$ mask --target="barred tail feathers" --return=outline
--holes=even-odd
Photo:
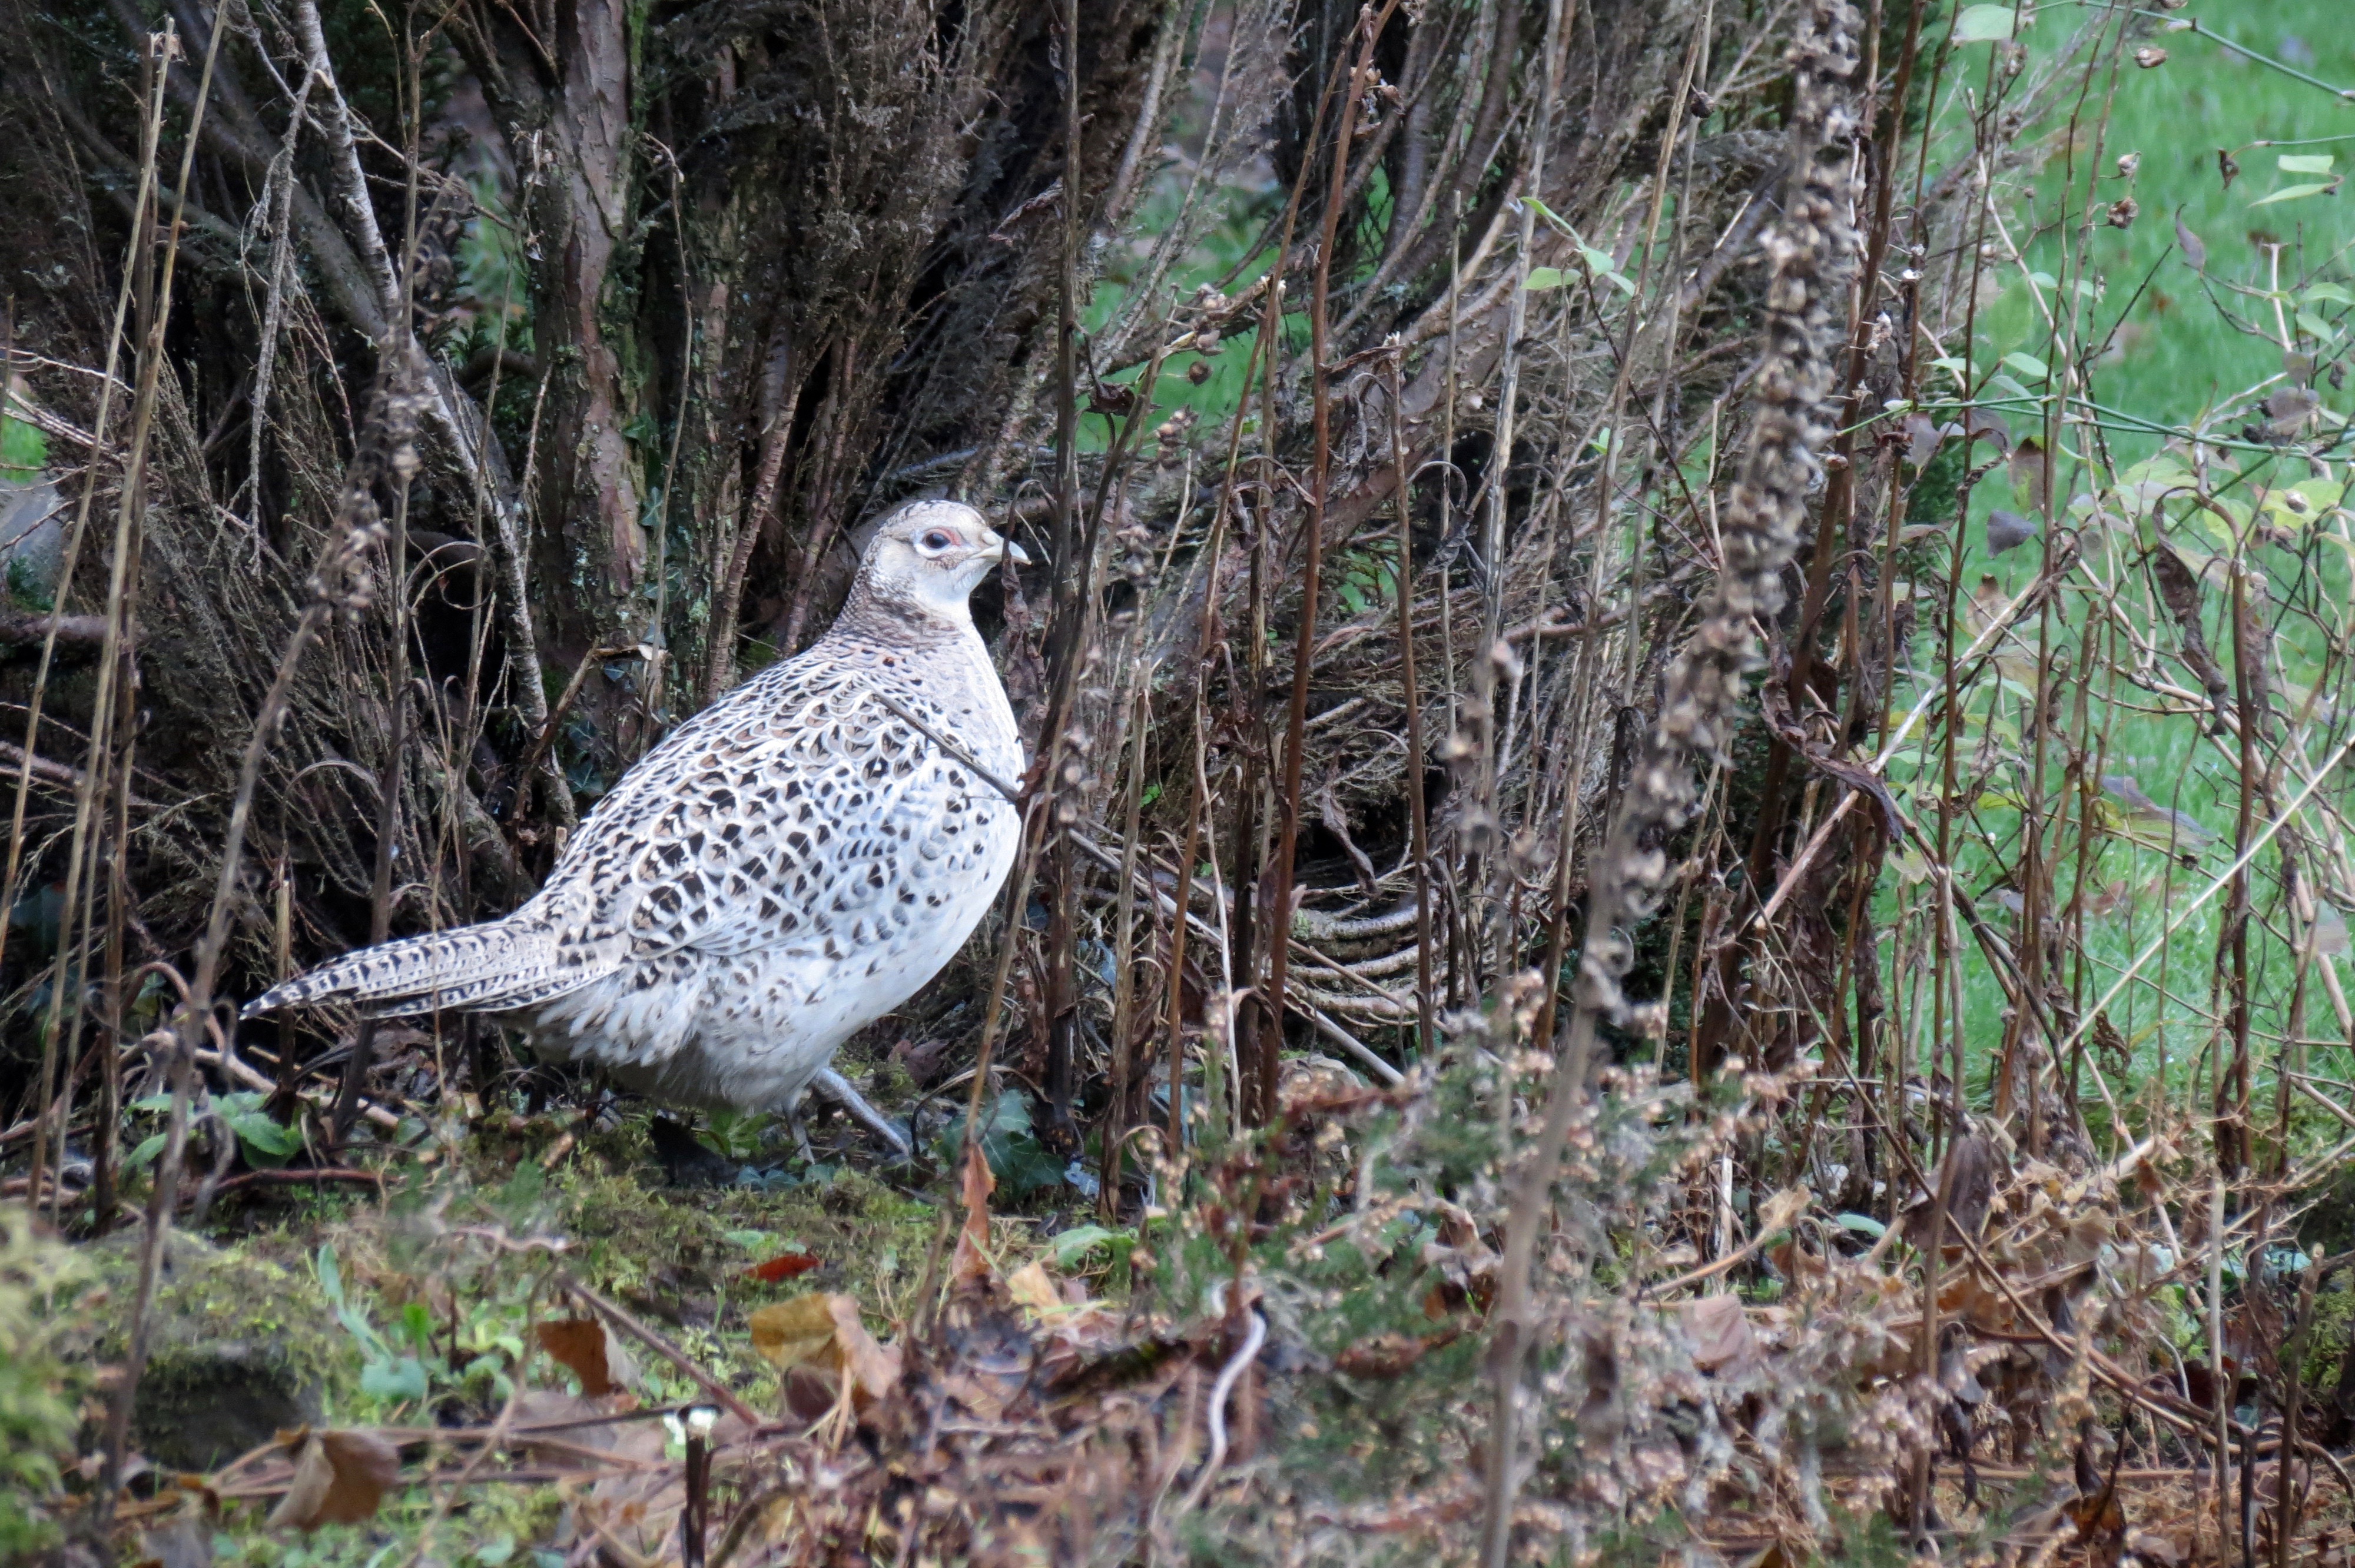
[[[559,980],[559,953],[554,933],[535,922],[523,924],[511,919],[400,939],[346,955],[275,987],[245,1006],[240,1016],[250,1018],[282,1008],[347,999],[381,1016],[401,1016],[447,1009],[497,1007],[517,992],[536,1001],[570,987]]]

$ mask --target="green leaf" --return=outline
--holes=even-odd
[[[2355,297],[2346,289],[2338,284],[2325,281],[2312,284],[2304,291],[2303,299],[2309,303],[2318,301],[2355,307]]]
[[[133,1151],[129,1158],[129,1166],[133,1169],[144,1167],[158,1156],[167,1141],[166,1134],[155,1134],[143,1140]]]
[[[2037,395],[2030,392],[2014,377],[1998,372],[1990,378],[1989,388],[2009,397],[2035,401]]]
[[[1575,231],[1568,222],[1551,210],[1544,202],[1533,196],[1523,197],[1534,211],[1559,231],[1574,239],[1578,238]]]
[[[2299,199],[2336,190],[2336,182],[2329,184],[2304,184],[2288,186],[2276,191],[2252,203],[2252,207],[2259,207]]]
[[[2337,329],[2328,323],[2305,309],[2296,312],[2295,319],[2301,331],[2314,337],[2326,341],[2331,341],[2338,335]]]
[[[224,1119],[244,1148],[250,1163],[260,1165],[279,1165],[304,1147],[300,1131],[280,1124],[257,1111],[227,1113]]]
[[[1531,291],[1543,291],[1561,288],[1565,281],[1565,275],[1560,269],[1552,267],[1538,267],[1530,270],[1523,286],[1525,290]]]
[[[2328,175],[2332,171],[2336,156],[2329,154],[2286,154],[2277,157],[2277,168],[2286,173],[2310,175]]]
[[[1960,44],[1998,41],[2014,37],[2017,15],[2010,6],[1992,4],[1978,4],[1965,7],[1957,16],[1951,37],[1954,43]]]
[[[1053,1240],[1056,1263],[1060,1268],[1068,1270],[1099,1247],[1110,1245],[1115,1247],[1135,1241],[1128,1234],[1092,1224],[1075,1227],[1059,1234]]]
[[[1887,1227],[1882,1222],[1864,1214],[1854,1213],[1842,1213],[1836,1216],[1836,1222],[1842,1229],[1877,1238],[1886,1234]]]
[[[395,1360],[371,1361],[363,1369],[360,1383],[362,1392],[374,1397],[395,1401],[422,1400],[430,1390],[422,1363],[416,1357],[402,1357]]]
[[[2001,363],[2018,371],[2024,376],[2037,380],[2049,377],[2050,370],[2044,362],[2024,352],[2013,352],[2003,356]]]

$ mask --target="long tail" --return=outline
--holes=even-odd
[[[591,977],[565,974],[554,933],[538,922],[508,919],[392,941],[347,955],[277,986],[245,1006],[240,1016],[249,1018],[286,1007],[348,998],[378,1016],[402,1016],[445,1009],[489,1009],[546,1000]]]

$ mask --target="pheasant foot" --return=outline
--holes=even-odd
[[[820,1070],[811,1086],[837,1105],[851,1117],[889,1143],[900,1160],[905,1161],[912,1159],[913,1150],[909,1135],[896,1123],[873,1108],[845,1077],[830,1067]]]

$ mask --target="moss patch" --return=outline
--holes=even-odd
[[[355,1348],[336,1322],[297,1247],[283,1234],[251,1236],[228,1246],[176,1231],[170,1238],[152,1313],[148,1359],[136,1407],[135,1437],[142,1449],[159,1463],[186,1469],[209,1469],[270,1439],[279,1428],[318,1419],[359,1370]],[[127,1352],[127,1324],[137,1285],[139,1249],[136,1233],[123,1232],[82,1252],[102,1295],[78,1310],[80,1323],[63,1326],[79,1356],[98,1363],[119,1362]]]
[[[2311,1393],[2334,1388],[2350,1340],[2355,1335],[2355,1281],[2344,1270],[2333,1277],[2328,1287],[2316,1295],[2312,1320],[2307,1330],[2301,1369],[2302,1386]]]
[[[773,1374],[751,1351],[746,1319],[757,1308],[816,1287],[855,1296],[881,1329],[906,1317],[939,1222],[939,1210],[859,1172],[842,1171],[806,1185],[693,1190],[652,1185],[641,1168],[618,1170],[592,1156],[562,1171],[554,1181],[559,1228],[570,1240],[569,1266],[577,1277],[674,1338],[685,1352],[740,1387],[761,1387]],[[795,1273],[791,1263],[772,1280],[754,1271],[786,1257],[816,1259],[816,1267]]]

